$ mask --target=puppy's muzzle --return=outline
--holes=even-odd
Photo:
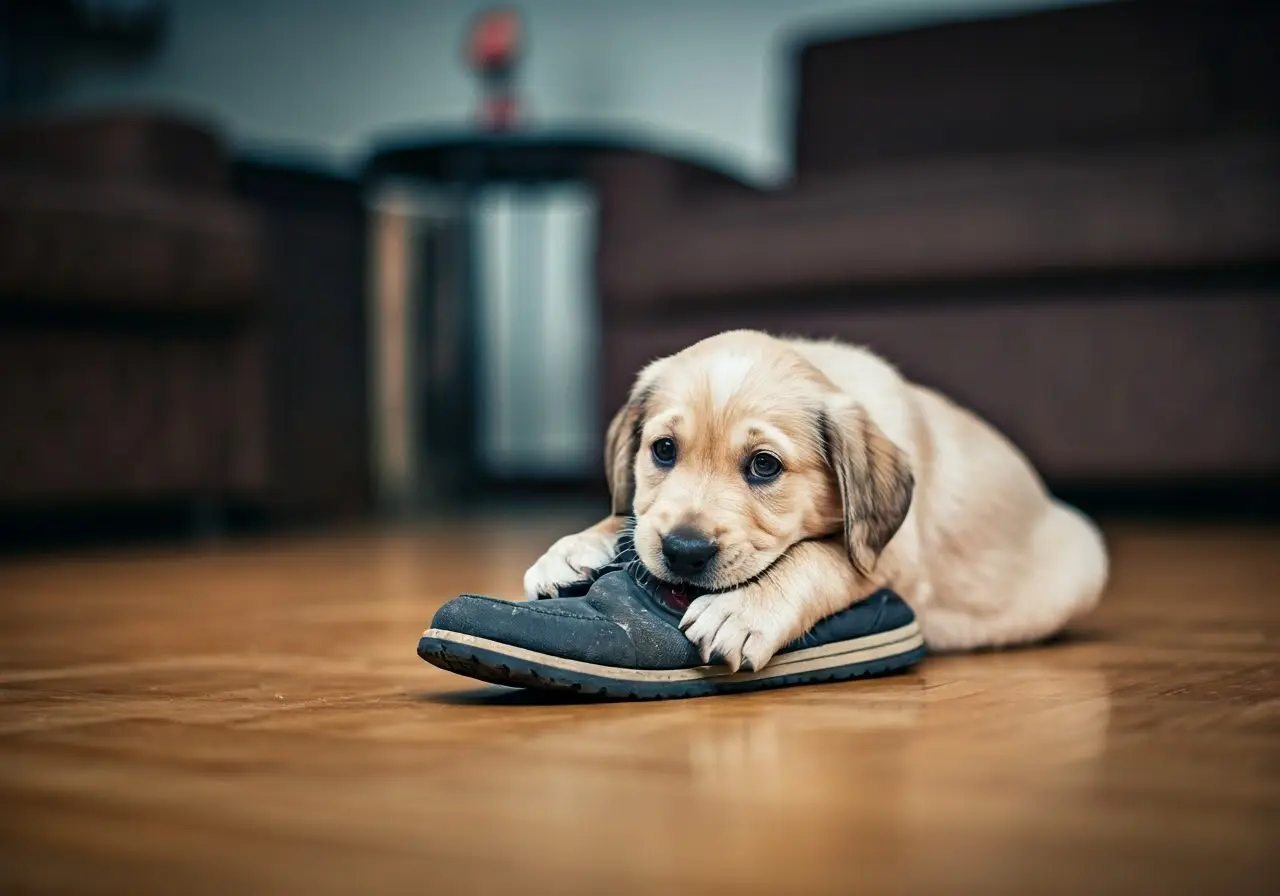
[[[685,579],[693,578],[703,575],[712,564],[718,552],[718,546],[701,533],[691,529],[677,529],[662,537],[662,551],[665,562],[671,573]]]

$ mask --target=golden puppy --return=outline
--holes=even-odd
[[[1007,645],[1043,639],[1095,605],[1106,581],[1108,563],[1104,543],[1091,520],[1052,498],[1024,456],[992,427],[935,392],[907,382],[887,363],[864,349],[831,342],[778,338],[752,331],[729,331],[645,367],[606,433],[606,461],[613,515],[583,532],[560,539],[524,576],[527,597],[545,595],[611,560],[622,526],[634,514],[636,551],[644,567],[675,601],[690,600],[681,625],[706,660],[758,671],[781,648],[819,621],[884,585],[894,589],[916,610],[927,644],[936,651]]]

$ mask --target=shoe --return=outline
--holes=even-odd
[[[923,639],[911,608],[891,590],[881,590],[815,625],[807,634],[780,650],[763,670],[733,672],[725,665],[706,664],[678,625],[691,597],[632,573],[638,567],[632,546],[624,544],[616,561],[585,581],[562,588],[558,596],[520,603],[477,595],[461,595],[439,608],[416,650],[427,663],[472,678],[501,685],[627,699],[658,699],[704,696],[881,675],[913,666],[926,656]]]

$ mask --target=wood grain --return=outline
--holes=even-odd
[[[1109,527],[1115,577],[1101,610],[1066,641],[1032,650],[933,658],[913,674],[882,680],[670,703],[578,705],[480,686],[419,662],[413,645],[438,604],[461,590],[516,595],[523,569],[564,525],[512,521],[257,543],[187,551],[18,560],[0,566],[0,883],[2,892],[217,893],[724,893],[1276,893],[1280,811],[1280,530]]]

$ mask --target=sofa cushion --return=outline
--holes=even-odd
[[[257,220],[248,207],[229,199],[168,191],[127,183],[61,181],[27,176],[18,178],[0,175],[0,303],[31,302],[100,306],[182,308],[233,308],[250,302],[258,286],[262,261]]]
[[[812,178],[773,194],[730,194],[668,209],[666,220],[621,247],[613,245],[601,274],[609,301],[634,306],[660,301],[717,303],[747,295],[848,289],[860,285],[910,284],[944,280],[1163,270],[1270,262],[1280,258],[1280,139],[1245,137],[1177,146],[1134,147],[1089,153],[970,157],[878,166],[851,173]]]
[[[725,329],[745,328],[839,339],[866,346],[890,359],[911,381],[937,389],[992,424],[1030,457],[1039,472],[1057,483],[1167,483],[1181,478],[1280,476],[1280,415],[1268,411],[1280,372],[1280,299],[1271,288],[1193,286],[1152,291],[1130,285],[1076,287],[1066,282],[1048,290],[1042,285],[1017,286],[988,298],[896,304],[881,296],[854,300],[838,295],[810,300],[763,303],[629,319],[606,329],[600,354],[603,385],[598,419],[606,423],[625,399],[637,373],[646,363]]]

